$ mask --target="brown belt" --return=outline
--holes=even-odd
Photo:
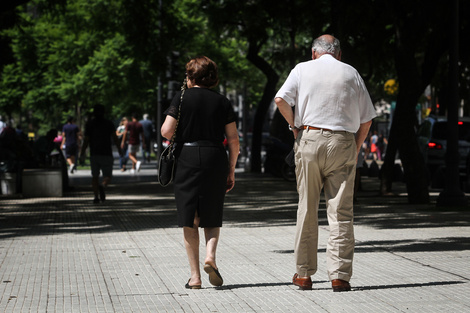
[[[332,131],[332,130],[324,128],[319,128],[311,126],[304,126],[302,127],[305,131],[305,129],[312,130],[321,130],[328,131]]]

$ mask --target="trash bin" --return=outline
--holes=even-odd
[[[22,192],[23,196],[28,197],[62,197],[62,173],[60,169],[24,169],[22,177]]]
[[[11,173],[5,172],[7,173],[0,173],[1,194],[6,195],[11,195],[16,194],[16,173]]]

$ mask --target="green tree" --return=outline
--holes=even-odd
[[[440,61],[448,51],[441,43],[445,42],[449,31],[448,26],[451,20],[449,3],[442,3],[431,6],[427,5],[425,1],[396,1],[390,2],[389,11],[393,17],[394,35],[394,45],[395,65],[400,86],[397,99],[397,104],[391,128],[389,142],[390,152],[386,157],[384,167],[383,186],[390,184],[390,180],[396,148],[398,149],[405,174],[409,203],[429,203],[428,179],[423,157],[418,147],[416,133],[417,124],[416,113],[416,106],[425,89],[433,80],[440,64]]]
[[[184,65],[189,58],[199,54],[207,54],[221,66],[222,84],[226,92],[232,89],[242,90],[242,83],[255,81],[256,77],[245,79],[241,77],[250,77],[247,72],[247,61],[240,62],[240,51],[245,44],[233,38],[218,38],[208,28],[207,18],[201,11],[196,0],[161,1],[151,0],[134,1],[130,0],[110,1],[100,0],[95,1],[79,0],[59,1],[33,0],[17,8],[18,20],[15,26],[2,32],[4,38],[9,38],[13,62],[3,67],[0,85],[0,107],[9,114],[16,113],[41,122],[41,133],[53,126],[59,125],[66,115],[85,116],[94,103],[103,103],[114,116],[126,115],[133,112],[150,113],[153,117],[157,107],[157,81],[162,80],[163,105],[167,104],[172,95],[171,90],[178,90],[170,82],[176,80],[179,85],[184,77]]]
[[[127,45],[123,37],[116,29],[119,5],[103,1],[70,1],[65,5],[50,5],[47,1],[37,0],[19,8],[20,22],[13,28],[4,32],[12,40],[11,48],[16,62],[5,67],[2,77],[2,92],[8,94],[2,98],[2,106],[21,103],[21,111],[32,113],[32,118],[41,121],[42,131],[46,131],[51,125],[56,126],[63,120],[64,115],[79,115],[85,109],[96,103],[101,103],[110,108],[115,104],[125,103],[128,93],[122,92],[127,84],[127,71],[135,62],[129,55]]]
[[[216,27],[222,32],[230,31],[239,33],[249,43],[247,57],[265,75],[267,82],[259,105],[254,126],[263,124],[263,119],[266,103],[275,93],[273,86],[280,73],[276,70],[287,64],[279,61],[275,56],[286,56],[292,67],[293,60],[298,61],[298,54],[286,48],[300,42],[299,49],[303,44],[300,39],[312,34],[332,33],[342,40],[344,61],[356,67],[368,83],[372,98],[378,100],[386,80],[397,77],[400,84],[397,106],[389,141],[389,147],[382,177],[384,186],[390,186],[395,155],[395,151],[399,151],[406,178],[410,203],[428,203],[429,197],[425,169],[421,154],[417,147],[416,132],[416,106],[425,88],[435,79],[438,68],[443,66],[442,58],[447,50],[442,46],[450,19],[448,3],[430,6],[424,1],[378,1],[364,0],[357,2],[342,0],[308,2],[309,7],[303,7],[304,1],[291,1],[284,3],[270,3],[260,0],[241,4],[236,1],[204,2],[207,9],[213,11],[209,14]],[[253,151],[254,162],[257,156],[256,143],[260,135],[259,130],[254,134]],[[301,23],[307,20],[308,26]],[[254,170],[259,170],[256,163]]]
[[[287,69],[297,61],[299,56],[304,56],[305,45],[310,45],[311,41],[310,34],[306,36],[315,26],[322,23],[318,20],[314,24],[306,22],[314,20],[311,15],[321,16],[316,10],[321,8],[322,1],[315,2],[305,1],[274,2],[264,0],[245,2],[229,0],[227,1],[203,1],[202,6],[207,13],[213,29],[217,30],[220,36],[236,37],[241,38],[247,43],[246,50],[242,52],[264,77],[264,82],[261,95],[257,104],[253,122],[253,134],[251,150],[251,171],[256,172],[261,172],[261,155],[262,133],[267,112],[277,90],[280,75],[286,73]],[[254,86],[261,86],[259,82]]]
[[[352,38],[357,48],[356,51],[370,60],[358,61],[362,65],[369,64],[370,71],[363,73],[366,79],[376,81],[375,86],[383,85],[377,83],[396,76],[400,86],[397,98],[397,103],[390,134],[385,162],[382,168],[381,183],[381,192],[386,193],[391,190],[395,157],[397,151],[405,173],[409,203],[429,203],[429,196],[427,175],[423,158],[417,144],[416,130],[418,125],[416,107],[426,87],[431,84],[439,89],[446,85],[448,64],[446,58],[448,51],[447,45],[452,17],[450,13],[451,4],[447,3],[429,5],[427,1],[373,1],[367,0],[352,3],[344,0],[335,0],[336,28],[340,34],[340,38]],[[468,19],[462,14],[462,25],[468,25]],[[388,72],[394,76],[390,77],[383,75]]]
[[[214,1],[178,0],[172,2],[155,0],[118,0],[110,2],[105,0],[33,0],[19,6],[19,15],[8,21],[15,21],[15,26],[3,32],[2,42],[9,39],[11,51],[1,64],[0,97],[0,109],[9,114],[19,112],[28,118],[40,120],[44,127],[56,126],[66,114],[83,114],[96,102],[104,104],[117,116],[135,111],[156,111],[158,81],[171,92],[164,93],[163,106],[171,99],[172,81],[180,82],[184,76],[184,65],[189,58],[203,53],[216,61],[220,66],[222,93],[244,94],[247,106],[254,111],[252,153],[252,171],[261,171],[261,134],[265,128],[266,114],[277,89],[294,64],[311,58],[310,46],[313,38],[323,33],[331,33],[342,41],[343,61],[356,67],[366,81],[373,100],[382,98],[384,82],[395,77],[400,83],[397,105],[390,136],[387,157],[383,168],[382,191],[390,190],[395,151],[399,152],[404,167],[410,203],[425,203],[430,201],[421,154],[417,149],[415,129],[417,125],[415,107],[426,86],[430,84],[440,87],[445,85],[447,62],[445,58],[447,25],[451,19],[447,3],[429,5],[426,1],[322,0],[293,0],[282,2],[259,0],[244,2],[233,0]],[[464,93],[468,98],[468,46],[460,45],[464,75],[461,83]],[[462,13],[462,39],[468,32],[468,14]],[[274,128],[286,129],[276,114],[273,121]],[[462,1],[462,12],[468,12],[469,4]],[[13,4],[26,1],[14,0]]]

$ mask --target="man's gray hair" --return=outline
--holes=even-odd
[[[339,57],[338,56],[341,50],[340,45],[340,41],[336,38],[333,37],[333,41],[329,40],[323,36],[320,37],[314,40],[312,47],[312,49],[320,54],[324,54],[326,53],[331,54],[335,57]]]

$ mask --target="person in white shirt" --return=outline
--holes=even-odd
[[[289,125],[295,138],[295,157],[297,185],[299,196],[294,254],[296,263],[296,272],[292,282],[301,289],[312,289],[311,277],[317,270],[318,224],[318,209],[322,187],[325,196],[330,234],[327,247],[327,272],[334,292],[352,290],[349,283],[352,273],[352,264],[354,251],[353,208],[354,183],[357,154],[368,133],[372,120],[376,114],[368,92],[362,78],[354,68],[341,61],[340,41],[331,35],[323,35],[313,41],[312,52],[312,60],[297,64],[275,97],[276,104]]]
[[[2,117],[0,114],[0,135],[3,131],[3,130],[6,126],[7,125],[3,122]]]

